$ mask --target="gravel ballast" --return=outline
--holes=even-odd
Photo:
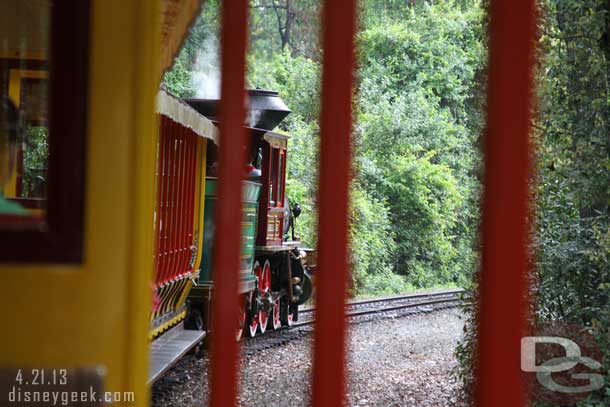
[[[416,407],[461,406],[459,384],[452,373],[457,363],[453,354],[455,346],[463,331],[463,322],[459,309],[453,308],[393,318],[376,319],[349,325],[348,392],[348,406],[412,406]],[[299,332],[284,330],[248,342],[242,351],[239,406],[308,406],[311,395],[310,376],[312,368],[311,351],[313,337],[308,329],[303,329]],[[197,359],[193,353],[186,356],[152,387],[153,406],[202,406],[206,404],[207,394],[209,357],[204,351],[202,357]],[[271,347],[264,349],[269,341]]]

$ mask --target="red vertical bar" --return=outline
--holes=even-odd
[[[246,133],[243,125],[245,117],[245,95],[244,84],[248,15],[248,0],[226,0],[222,3],[222,22],[221,79],[219,175],[214,254],[213,266],[215,283],[212,310],[212,329],[214,333],[212,340],[210,402],[211,407],[228,407],[236,405],[238,353],[238,344],[235,340],[239,302],[238,297],[238,284],[240,263],[241,219],[241,182],[247,157],[245,146]]]
[[[165,210],[165,220],[164,246],[163,271],[161,278],[161,284],[165,284],[171,260],[171,242],[172,220],[172,210],[173,200],[174,180],[175,148],[174,144],[172,120],[168,120],[167,129],[167,171],[166,175],[167,181],[167,186]]]
[[[169,145],[168,156],[169,160],[168,177],[167,181],[168,185],[167,196],[167,216],[166,220],[167,224],[167,230],[165,252],[165,265],[162,282],[164,285],[167,281],[167,277],[170,273],[172,261],[172,241],[174,226],[174,196],[176,189],[176,144],[174,138],[174,122],[169,119],[168,128]]]
[[[168,272],[171,256],[171,228],[172,220],[171,211],[172,203],[174,162],[174,151],[175,153],[173,134],[172,121],[168,119],[167,128],[167,161],[166,182],[167,188],[165,206],[165,222],[164,245],[163,272],[161,282],[161,284],[165,284],[165,277]]]
[[[181,224],[181,213],[183,202],[183,187],[184,179],[183,175],[184,163],[184,149],[181,131],[181,129],[177,123],[174,123],[174,130],[177,144],[176,175],[175,179],[176,187],[174,198],[174,204],[173,209],[174,218],[173,222],[174,226],[173,232],[172,255],[172,263],[171,272],[167,280],[170,281],[176,276],[179,265]]]
[[[187,271],[188,265],[188,256],[190,243],[189,242],[190,231],[193,225],[189,225],[190,214],[191,188],[191,150],[189,129],[185,128],[183,130],[183,135],[185,147],[185,182],[184,197],[182,221],[183,226],[182,230],[180,271],[179,269],[178,277],[180,277]]]
[[[176,245],[177,249],[176,254],[176,267],[173,276],[174,279],[181,275],[184,270],[185,244],[186,246],[185,237],[187,233],[186,228],[187,209],[188,171],[189,162],[188,157],[189,152],[188,149],[186,130],[183,126],[179,125],[179,131],[181,158],[180,183],[180,191],[178,199],[178,226],[177,241]]]
[[[185,208],[184,224],[183,251],[182,267],[180,271],[179,277],[183,276],[189,271],[190,247],[192,243],[191,239],[193,226],[191,208],[192,210],[193,186],[194,182],[192,178],[193,157],[192,156],[192,137],[191,130],[185,127],[185,141],[187,154],[186,161],[186,185]]]
[[[159,265],[157,273],[157,281],[158,285],[162,285],[164,281],[164,276],[166,272],[168,255],[168,230],[169,224],[168,220],[169,216],[168,212],[170,188],[171,148],[170,121],[164,117],[162,129],[163,155],[164,166],[163,164],[163,187],[161,200],[162,204],[160,216],[161,216],[159,261]]]
[[[167,239],[165,272],[163,278],[163,284],[167,283],[168,280],[171,273],[173,261],[174,239],[175,223],[174,218],[176,200],[175,198],[177,186],[177,155],[174,122],[170,120],[169,132],[170,142],[169,156],[170,160],[169,175],[169,183],[167,217]]]
[[[164,116],[160,116],[160,131],[159,146],[157,166],[157,194],[155,228],[156,237],[154,257],[155,285],[159,284],[161,250],[162,250],[162,230],[161,232],[164,191],[165,153],[165,128],[166,120]]]
[[[181,189],[179,197],[179,226],[177,238],[177,262],[175,272],[173,277],[175,278],[182,274],[184,267],[185,237],[187,233],[186,228],[187,207],[188,173],[188,166],[189,162],[188,157],[188,146],[185,128],[180,125],[181,152],[182,150],[181,167]]]
[[[195,188],[196,178],[195,172],[197,163],[196,150],[196,136],[192,131],[187,129],[187,141],[189,162],[188,169],[188,180],[187,203],[186,231],[185,238],[185,252],[183,269],[181,272],[181,276],[191,271],[190,263],[191,257],[191,247],[193,243],[194,213]]]
[[[169,275],[166,277],[168,282],[172,280],[176,274],[178,253],[180,249],[180,207],[182,203],[181,195],[182,189],[182,167],[183,163],[182,156],[182,141],[180,138],[180,128],[177,123],[173,122],[173,131],[176,142],[176,163],[174,179],[174,185],[175,183],[172,211],[173,216],[172,225],[172,260]]]
[[[352,97],[355,22],[356,18],[355,0],[335,1],[327,0],[324,5],[323,52],[324,58],[322,84],[322,106],[320,128],[320,164],[318,240],[319,266],[316,309],[313,390],[313,406],[340,406],[344,404],[345,382],[345,344],[346,324],[344,312],[348,274],[347,254],[348,234],[348,207],[351,157]]]
[[[184,156],[183,157],[183,188],[181,196],[180,237],[179,266],[177,270],[176,277],[178,277],[184,273],[186,266],[185,262],[187,247],[188,227],[187,223],[188,217],[189,197],[188,192],[190,188],[189,181],[190,155],[187,130],[186,128],[181,128],[183,149]]]
[[[178,263],[180,251],[180,232],[181,226],[180,221],[180,217],[182,205],[183,177],[184,158],[183,147],[183,143],[179,125],[174,122],[173,125],[173,129],[176,145],[176,154],[175,177],[174,179],[175,185],[172,210],[172,250],[170,274],[168,276],[168,283],[176,276],[179,265]]]
[[[507,1],[491,1],[489,90],[485,158],[485,185],[483,211],[483,248],[480,290],[479,341],[476,399],[477,406],[511,407],[524,406],[528,403],[520,370],[520,339],[526,331],[527,297],[526,277],[528,260],[528,185],[530,165],[530,143],[528,138],[531,116],[532,69],[534,60],[535,22],[535,0]]]
[[[198,161],[198,145],[199,139],[197,135],[193,132],[191,132],[192,146],[192,179],[191,206],[190,239],[190,244],[193,245],[195,244],[194,226],[196,222],[195,213],[196,206],[200,199],[204,199],[204,196],[196,196],[195,194],[197,190],[197,184],[198,178],[197,178],[199,166],[203,164]],[[189,264],[189,271],[192,271],[192,264]],[[189,252],[189,262],[190,260],[190,250]]]

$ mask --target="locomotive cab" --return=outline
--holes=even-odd
[[[287,146],[288,136],[270,131],[262,133],[257,129],[250,129],[253,137],[253,149],[257,150],[262,152],[261,178],[262,190],[266,192],[261,195],[260,204],[261,212],[258,218],[258,229],[256,239],[257,248],[261,250],[271,249],[275,246],[284,246],[285,226],[289,224],[289,214],[285,192]]]

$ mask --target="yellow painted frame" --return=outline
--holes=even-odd
[[[84,262],[80,265],[24,264],[0,264],[0,319],[6,330],[0,337],[0,367],[74,367],[103,365],[107,372],[104,383],[105,391],[135,392],[135,401],[130,406],[147,406],[150,398],[146,385],[148,369],[148,321],[151,303],[152,254],[155,154],[158,126],[155,121],[154,106],[160,75],[160,35],[159,30],[160,0],[92,0],[91,22],[85,213]]]
[[[198,229],[198,238],[197,245],[198,249],[194,266],[194,270],[198,273],[201,265],[202,257],[203,234],[204,228],[205,197],[206,181],[207,157],[207,144],[208,140],[203,138],[199,138],[198,164],[199,168],[197,179],[198,183],[196,193],[200,204],[195,217],[196,226]]]
[[[48,72],[43,70],[35,70],[13,69],[9,69],[9,83],[8,94],[9,98],[15,105],[18,109],[20,107],[21,95],[21,83],[22,79],[26,78],[33,79],[48,79]]]

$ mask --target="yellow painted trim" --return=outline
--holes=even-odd
[[[167,330],[173,326],[174,326],[186,317],[186,310],[184,310],[178,315],[173,318],[169,321],[158,327],[154,330],[152,332],[149,336],[150,341],[151,340]]]
[[[13,69],[9,69],[9,85],[8,94],[9,98],[15,105],[18,109],[20,107],[21,95],[21,83],[22,79],[26,78],[35,79],[48,79],[48,72],[44,70],[31,70]]]
[[[194,204],[193,229],[193,237],[195,238],[195,242],[198,242],[199,224],[199,217],[201,210],[198,197],[200,196],[200,190],[201,186],[200,183],[201,175],[201,171],[199,165],[201,158],[201,148],[200,143],[198,139],[196,139],[197,146],[196,149],[196,170],[195,181]]]
[[[178,303],[180,306],[185,303],[186,300],[190,291],[193,286],[193,281],[189,278],[186,282],[180,295]]]
[[[165,314],[174,310],[174,301],[178,295],[179,292],[181,292],[181,286],[185,283],[182,279],[169,285],[169,289],[164,299],[163,310],[161,314]]]
[[[203,138],[199,138],[198,140],[199,149],[198,153],[199,157],[198,163],[200,171],[197,171],[199,179],[199,185],[197,186],[198,194],[195,198],[199,203],[199,211],[196,220],[199,224],[199,233],[197,236],[197,254],[195,258],[195,263],[193,266],[193,270],[198,270],[201,266],[201,261],[203,258],[203,232],[205,227],[204,223],[205,207],[205,180],[207,164],[207,140]]]
[[[156,313],[155,314],[155,318],[156,318],[162,315],[166,312],[166,307],[167,299],[169,296],[174,286],[170,284],[166,285],[164,285],[159,291],[159,296],[160,300],[159,307]]]
[[[184,306],[188,294],[193,285],[192,280],[194,273],[187,273],[179,280],[167,284],[159,289],[158,297],[159,296],[161,300],[159,308],[155,313],[151,313],[149,324],[151,326],[155,319],[169,313],[174,312],[178,309]],[[174,319],[165,323],[158,327],[150,328],[149,338],[153,338],[170,327],[173,323]]]
[[[10,174],[10,177],[4,186],[3,191],[4,196],[11,198],[16,197],[17,193],[17,177],[16,164],[9,170]],[[9,164],[7,167],[11,166]]]

